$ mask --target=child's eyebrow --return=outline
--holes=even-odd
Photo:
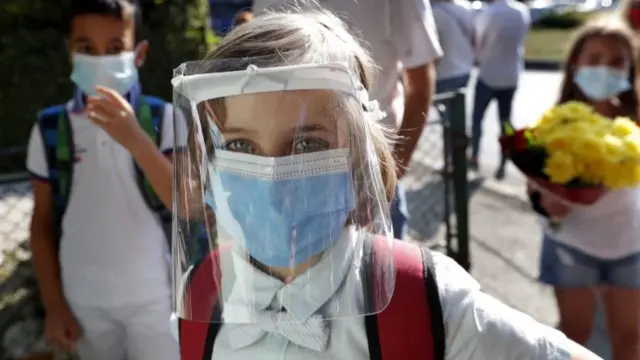
[[[114,37],[110,39],[109,40],[110,43],[123,44],[124,42],[122,38],[120,37]]]
[[[90,43],[91,41],[92,40],[88,37],[82,36],[77,38],[76,39],[75,37],[74,42],[79,43]]]

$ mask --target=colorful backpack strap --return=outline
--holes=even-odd
[[[137,111],[138,122],[145,132],[159,148],[161,146],[162,138],[164,111],[166,104],[162,99],[150,96],[142,96]],[[157,212],[165,211],[165,206],[156,193],[149,182],[144,173],[136,163],[135,170],[138,186],[145,202],[152,211]]]
[[[396,263],[396,281],[392,299],[388,306],[379,314],[365,316],[365,324],[369,347],[370,359],[375,360],[417,359],[430,360],[445,360],[445,339],[444,322],[432,258],[431,251],[405,242],[396,241],[393,247],[393,256]],[[205,258],[201,263],[194,267],[189,282],[190,288],[188,296],[190,306],[188,310],[198,318],[212,318],[212,323],[179,319],[179,337],[181,360],[211,360],[216,337],[221,327],[221,312],[219,304],[215,302],[220,285],[211,274],[219,274],[219,257],[217,252]],[[364,261],[375,261],[377,252],[373,243],[366,242]],[[369,272],[363,271],[365,281],[376,281]],[[375,301],[377,294],[369,293],[368,301]],[[220,248],[219,252],[231,251],[227,248]],[[370,291],[376,286],[367,286]]]
[[[365,316],[365,324],[369,346],[370,360],[419,359],[445,360],[445,335],[443,314],[438,291],[431,251],[402,241],[395,241],[393,248],[393,254],[396,264],[396,280],[392,299],[385,309],[381,313]],[[376,299],[375,294],[370,294],[369,299]]]
[[[217,300],[221,285],[220,266],[220,253],[226,253],[231,251],[230,243],[226,243],[193,267],[189,274],[188,285],[188,292],[185,296],[186,300],[185,311],[196,319],[211,319],[211,322],[182,319],[178,320],[178,330],[180,354],[180,360],[211,360],[216,337],[221,327],[221,307]]]
[[[73,175],[74,157],[75,151],[74,146],[73,133],[65,105],[60,105],[45,109],[38,115],[38,124],[43,141],[46,159],[48,168],[49,180],[51,186],[54,204],[54,225],[56,229],[56,236],[58,242],[61,237],[62,220],[65,213],[70,195]]]

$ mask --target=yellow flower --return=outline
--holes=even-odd
[[[603,160],[606,153],[603,141],[599,137],[586,133],[583,136],[577,137],[570,142],[571,146],[571,153],[578,157],[582,158],[586,162],[598,162]]]
[[[592,115],[594,111],[592,107],[582,102],[572,101],[560,105],[556,107],[556,116],[562,116],[568,119],[574,120],[578,120]]]
[[[624,137],[636,133],[638,133],[639,129],[635,123],[629,118],[618,117],[613,121],[612,126],[612,134],[619,137]]]
[[[553,152],[560,151],[569,151],[572,145],[571,142],[572,140],[569,133],[565,133],[558,131],[551,134],[547,137],[543,137],[540,141],[546,147],[547,151]]]
[[[623,149],[622,150],[626,157],[640,157],[640,137],[627,136],[622,139],[622,145]]]
[[[620,160],[624,153],[623,141],[619,138],[612,135],[606,135],[603,139],[604,148],[605,156],[609,162],[616,162]]]
[[[588,183],[599,184],[615,189],[625,187],[640,185],[640,128],[631,119],[623,117],[611,119],[595,112],[592,107],[580,102],[568,102],[548,110],[531,129],[531,134],[535,143],[544,147],[548,155],[545,165],[544,171],[553,182],[563,184],[575,179]]]
[[[550,179],[553,183],[563,184],[568,182],[575,178],[578,173],[574,159],[570,153],[562,151],[557,151],[550,154],[546,161],[545,165],[544,172]]]

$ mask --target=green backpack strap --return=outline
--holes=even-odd
[[[65,107],[62,105],[46,109],[40,113],[38,120],[39,127],[43,141],[48,168],[49,182],[51,186],[53,202],[54,225],[56,229],[56,238],[58,242],[61,239],[62,231],[62,221],[67,208],[72,188],[73,170],[75,159],[75,152],[73,134],[70,121]]]
[[[165,104],[161,99],[149,96],[142,96],[139,104],[137,116],[140,125],[148,136],[151,138],[159,149],[161,145]],[[140,192],[145,202],[151,211],[155,212],[159,216],[162,228],[169,247],[171,250],[172,228],[172,212],[168,210],[151,185],[141,168],[134,161],[136,178]]]
[[[142,96],[139,104],[137,117],[140,125],[148,136],[152,139],[156,146],[160,147],[162,140],[162,131],[164,114],[165,102],[157,98],[145,96]],[[166,208],[156,193],[140,167],[135,163],[136,175],[138,186],[145,202],[150,209],[155,212],[163,212]]]
[[[162,139],[162,132],[164,113],[166,103],[160,99],[149,96],[143,96],[139,105],[137,114],[139,123],[146,133],[160,149]],[[141,169],[135,163],[136,176],[139,189],[148,207],[159,216],[162,227],[170,249],[173,230],[173,213],[165,207]],[[203,222],[192,222],[188,226],[193,230],[189,233],[187,242],[190,244],[189,251],[190,259],[199,259],[208,254],[208,250],[210,249],[208,237]]]

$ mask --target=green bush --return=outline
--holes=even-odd
[[[567,11],[563,12],[549,12],[541,16],[534,24],[534,28],[557,29],[573,29],[583,25],[592,14],[587,12]]]
[[[70,68],[65,43],[65,32],[69,22],[69,2],[65,0],[60,1],[42,0],[2,0],[0,6],[0,93],[0,155],[3,148],[26,145],[31,127],[39,110],[45,107],[63,103],[71,97],[72,85],[69,79]],[[215,39],[209,31],[207,26],[208,0],[142,0],[144,23],[144,35],[151,43],[148,59],[141,71],[141,76],[144,92],[171,100],[170,80],[173,69],[182,62],[199,58]],[[0,156],[0,174],[12,171],[19,171],[23,168],[24,154],[10,156]]]

